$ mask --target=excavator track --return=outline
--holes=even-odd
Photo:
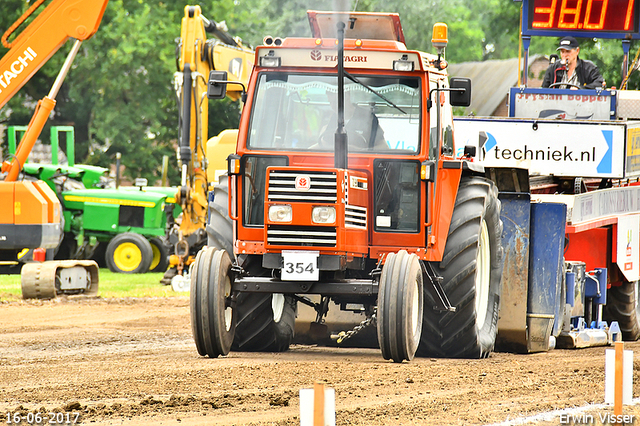
[[[96,262],[91,260],[64,260],[62,261],[50,261],[39,263],[27,263],[22,267],[21,278],[22,294],[24,299],[34,298],[39,299],[50,299],[62,294],[82,294],[88,296],[96,296],[98,292],[98,266]]]

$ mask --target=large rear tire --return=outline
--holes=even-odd
[[[409,255],[404,249],[396,253],[390,253],[387,257],[382,270],[379,287],[377,311],[377,328],[378,338],[383,357],[398,362],[413,359],[420,341],[422,326],[423,304],[423,277],[418,257],[414,254]]]
[[[502,244],[502,223],[500,219],[500,203],[497,196],[497,189],[491,181],[478,177],[463,177],[460,183],[442,261],[433,265],[437,274],[443,277],[443,290],[457,311],[441,313],[429,307],[436,305],[429,292],[424,292],[425,296],[422,336],[417,356],[471,358],[486,358],[494,347],[496,335],[500,300],[503,257]]]
[[[265,352],[282,352],[288,350],[294,336],[296,309],[296,302],[292,297],[279,294],[249,293],[239,293],[236,304],[238,322],[237,323],[235,339],[232,346],[232,350],[250,352],[256,351]]]
[[[190,311],[193,335],[199,355],[213,358],[229,354],[234,337],[236,322],[235,310],[230,305],[230,299],[232,282],[229,273],[231,269],[231,261],[226,251],[213,248],[207,248],[198,252],[191,272]]]
[[[105,254],[105,260],[110,271],[117,273],[147,273],[153,258],[153,254],[151,246],[149,242],[146,238],[139,234],[127,232],[117,235],[111,239],[107,246]]]
[[[229,188],[228,185],[228,175],[224,174],[219,177],[219,182],[214,188],[214,200],[210,201],[208,209],[209,213],[209,222],[206,227],[207,237],[207,246],[225,250],[231,255],[234,253],[233,248],[233,225],[228,213]]]
[[[639,306],[640,281],[631,282],[624,280],[621,286],[613,286],[607,290],[607,302],[603,311],[603,318],[608,321],[617,321],[622,332],[623,341],[636,341],[640,336],[640,304]]]

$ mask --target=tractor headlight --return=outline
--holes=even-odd
[[[314,223],[329,224],[335,223],[336,219],[336,212],[334,207],[326,206],[319,206],[313,208],[312,213],[312,220]]]
[[[262,67],[273,68],[280,67],[281,65],[281,59],[280,57],[272,56],[261,56],[263,57],[259,57],[259,65]]]
[[[393,63],[393,69],[396,71],[403,71],[410,72],[414,71],[414,69],[415,65],[413,61],[401,60],[394,60]]]
[[[268,210],[269,220],[273,222],[291,222],[292,218],[292,209],[290,205],[271,205]]]

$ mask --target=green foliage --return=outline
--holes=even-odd
[[[69,113],[77,118],[76,126],[87,129],[85,145],[80,143],[76,151],[81,158],[86,158],[89,163],[106,166],[105,159],[113,160],[117,151],[121,153],[129,178],[146,177],[152,183],[160,177],[159,165],[164,154],[176,161],[172,143],[177,138],[177,110],[171,85],[171,79],[175,65],[173,40],[180,29],[165,23],[179,21],[178,14],[160,3],[153,7],[147,2],[126,2],[128,9],[122,0],[111,0],[99,31],[83,51],[83,60],[78,62],[73,71],[74,83],[67,86]],[[83,103],[91,106],[82,110],[77,109]],[[169,177],[176,182],[177,174]],[[61,114],[65,115],[66,109],[62,109]],[[177,166],[169,168],[175,172]]]
[[[580,55],[581,59],[588,59],[594,62],[598,67],[606,81],[608,87],[614,86],[620,88],[622,84],[622,74],[623,52],[622,44],[620,40],[606,40],[602,39],[596,41],[590,40],[586,43],[581,40]],[[640,72],[636,71],[631,73],[626,88],[632,90],[640,90]],[[630,66],[640,47],[640,41],[635,40],[631,43],[629,55],[629,62]]]
[[[177,98],[173,86],[173,75],[176,70],[176,40],[179,36],[185,3],[154,0],[110,0],[99,29],[93,38],[84,43],[58,95],[56,108],[40,138],[47,144],[50,125],[74,125],[76,140],[76,162],[105,166],[114,163],[116,152],[122,153],[122,163],[126,168],[126,177],[145,177],[152,183],[160,179],[162,158],[166,154],[170,157],[169,182],[175,185],[179,180],[176,153],[179,121]],[[33,114],[36,102],[47,94],[70,48],[70,43],[62,47],[0,112],[0,124],[26,125]],[[204,15],[215,21],[228,20],[230,34],[243,37],[252,35],[252,25],[243,25],[255,17],[232,2],[209,1],[208,4],[200,3]],[[239,104],[224,100],[211,102],[209,137],[227,128],[237,127],[239,120]],[[0,29],[3,33],[29,6],[24,0],[3,0],[0,4]],[[4,55],[8,49],[1,49],[0,54]],[[235,33],[234,28],[245,29]]]
[[[241,37],[247,45],[260,45],[264,36],[308,36],[310,32],[306,11],[311,7],[317,10],[351,10],[399,13],[408,48],[435,53],[431,45],[432,26],[436,22],[446,22],[449,28],[449,45],[446,52],[448,62],[459,62],[518,57],[519,46],[520,3],[509,0],[433,0],[418,2],[399,0],[318,0],[312,4],[301,0],[208,0],[200,2],[170,2],[162,0],[111,0],[96,36],[84,44],[57,98],[57,106],[41,138],[47,143],[50,125],[74,125],[76,138],[76,161],[105,166],[114,163],[116,153],[120,152],[129,178],[146,177],[152,183],[160,178],[162,156],[170,157],[169,179],[172,184],[179,182],[176,152],[178,141],[178,106],[172,82],[176,66],[175,50],[185,6],[199,4],[205,17],[218,22],[225,21],[231,35]],[[26,125],[30,119],[37,101],[47,94],[70,47],[66,45],[51,58],[0,113],[0,124]],[[620,86],[622,55],[620,41],[600,40],[582,40],[581,56],[597,63],[609,85]],[[239,121],[239,103],[227,100],[210,101],[209,136],[217,135],[221,130],[236,127]],[[0,4],[0,31],[4,32],[30,5],[24,0],[2,0]],[[549,37],[533,37],[529,55],[554,53],[558,39]],[[630,78],[627,88],[640,89],[640,78],[637,71]],[[631,47],[630,61],[640,46],[640,42],[634,41]],[[0,47],[0,56],[7,50]]]

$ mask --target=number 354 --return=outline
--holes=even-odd
[[[286,273],[291,274],[295,273],[300,274],[306,272],[310,272],[310,273],[314,272],[314,267],[312,263],[307,263],[299,262],[295,263],[291,262],[288,262],[284,265]]]

